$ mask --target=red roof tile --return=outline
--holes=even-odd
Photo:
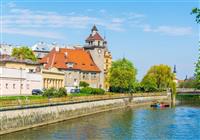
[[[104,40],[103,39],[99,34],[97,31],[92,37],[92,34],[90,34],[88,38],[85,40],[88,41],[100,40]]]
[[[89,52],[88,52],[81,48],[77,49],[79,48],[74,49],[60,48],[58,52],[57,50],[56,52],[55,47],[50,53],[40,60],[40,63],[45,64],[45,68],[48,69],[52,67],[55,67],[61,69],[69,69],[85,71],[91,71],[100,72],[100,70],[96,65],[93,60]],[[67,65],[67,63],[71,63],[69,62],[73,63],[73,67],[72,68],[68,68]]]

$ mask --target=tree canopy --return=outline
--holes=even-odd
[[[163,64],[159,65],[155,65],[150,68],[147,73],[144,77],[141,83],[142,83],[145,89],[145,86],[151,90],[154,89],[158,89],[160,90],[171,87],[172,83],[173,83],[174,75],[171,70],[171,69],[168,65],[164,65]]]
[[[195,14],[196,16],[196,22],[199,23],[200,23],[200,9],[198,8],[193,8],[191,14]]]
[[[109,82],[111,89],[111,91],[120,92],[130,92],[133,86],[135,81],[136,81],[136,75],[137,71],[133,64],[128,60],[124,58],[113,62],[111,67],[110,69]]]
[[[196,88],[200,89],[200,53],[198,59],[198,61],[197,59],[195,70],[195,78],[196,84],[194,85],[196,85],[195,89]],[[198,8],[193,8],[192,10],[192,14],[195,14],[196,16],[196,21],[199,25],[200,23],[200,9]],[[200,52],[200,47],[199,49],[199,54]]]
[[[25,46],[23,46],[19,48],[14,48],[12,52],[12,56],[20,59],[29,59],[33,61],[36,61],[37,59],[32,50],[29,48]]]

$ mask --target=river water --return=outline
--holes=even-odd
[[[161,109],[153,109],[148,107],[132,108],[128,108],[110,111],[84,117],[66,121],[41,127],[39,127],[22,131],[1,136],[0,139],[3,140],[132,140],[166,140],[200,140],[200,105],[185,104],[177,106],[173,108]]]

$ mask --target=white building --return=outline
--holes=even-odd
[[[18,69],[12,68],[0,67],[0,96],[20,95],[31,95],[32,91],[32,89],[42,89],[42,77],[40,73],[31,73],[24,69]]]

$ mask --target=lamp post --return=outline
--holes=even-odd
[[[22,68],[20,66],[20,96],[22,93]]]

